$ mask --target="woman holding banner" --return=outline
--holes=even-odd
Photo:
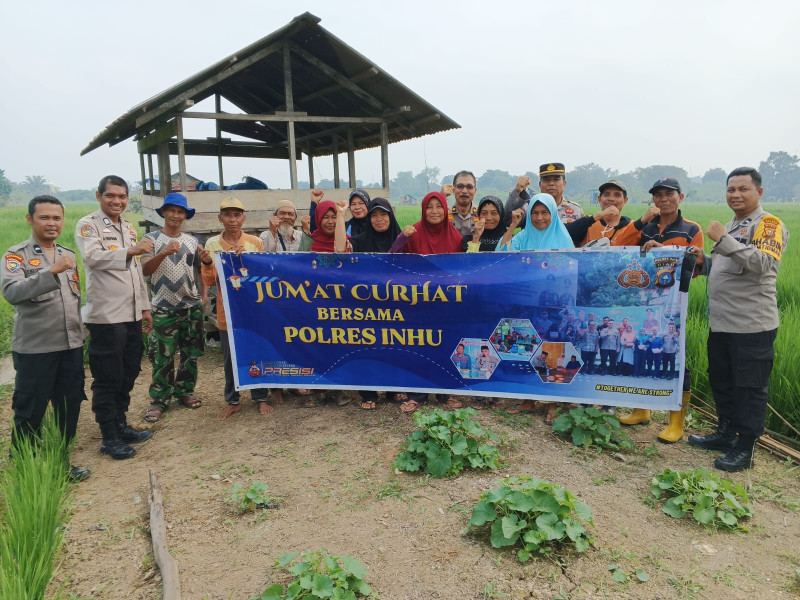
[[[526,216],[522,209],[517,209],[512,212],[511,224],[496,248],[497,251],[552,250],[574,248],[574,244],[565,226],[558,217],[558,210],[552,195],[542,193],[534,196],[529,203]],[[534,400],[526,400],[507,411],[511,414],[518,414],[524,412],[533,412],[535,408]],[[544,423],[551,425],[555,419],[557,405],[553,403],[546,403],[547,411]],[[527,217],[527,226],[517,235],[512,234],[524,217]],[[539,332],[541,336],[548,332]]]
[[[463,238],[448,219],[448,208],[445,196],[438,192],[431,192],[422,199],[422,219],[413,225],[407,225],[393,243],[390,253],[397,253],[401,252],[426,255],[462,252]],[[409,393],[407,401],[402,403],[400,408],[405,413],[414,413],[427,399],[427,393]],[[452,395],[445,403],[448,408],[460,408],[464,405]],[[437,394],[437,400],[441,402],[441,396]]]

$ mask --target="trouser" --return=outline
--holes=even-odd
[[[634,354],[634,377],[640,377],[645,375],[646,355],[646,351],[642,351],[637,349]]]
[[[91,388],[93,393],[92,406],[96,421],[101,425],[113,422],[127,413],[130,403],[130,394],[140,370],[143,353],[142,321],[110,324],[87,324],[90,334],[88,350],[90,368],[93,380]]]
[[[240,400],[240,394],[235,388],[235,383],[232,362],[232,355],[230,347],[230,338],[226,330],[219,330],[220,336],[220,344],[223,351],[223,355],[225,379],[225,386],[224,390],[225,400],[229,405],[238,405]],[[253,388],[251,391],[251,397],[256,402],[263,402],[267,400],[269,396],[269,390],[265,388]]]
[[[773,364],[774,353],[773,345],[778,330],[774,330],[754,333],[738,333],[710,332],[707,345],[709,381],[715,403],[718,419],[730,422],[730,428],[741,436],[756,438],[762,435],[764,431],[766,408],[769,397],[768,391],[769,379]]]
[[[75,437],[81,402],[86,399],[84,388],[85,378],[83,362],[83,346],[77,348],[61,351],[45,353],[22,353],[12,352],[13,365],[16,371],[15,388],[12,398],[14,429],[12,433],[12,444],[16,445],[22,438],[38,435],[48,404],[52,402],[55,417],[67,444]]]
[[[672,353],[664,352],[663,354],[661,376],[663,378],[671,379],[676,376],[675,369],[675,363],[676,353]]]
[[[604,374],[616,374],[617,351],[613,349],[605,350],[607,349],[600,349],[601,360],[600,365]]]
[[[656,353],[648,352],[646,359],[646,376],[657,377],[661,370],[662,354],[660,353]]]
[[[180,398],[193,395],[197,379],[197,360],[204,351],[203,305],[198,305],[177,310],[153,309],[153,330],[150,336],[149,357],[153,365],[152,380],[149,391],[152,400],[166,408],[173,397]],[[177,374],[174,363],[176,355],[178,355]]]
[[[583,363],[583,367],[582,371],[586,374],[591,374],[594,370],[594,364],[596,356],[596,351],[585,351],[581,350],[581,358]]]

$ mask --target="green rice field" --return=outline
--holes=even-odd
[[[796,429],[800,429],[800,344],[791,341],[800,328],[800,242],[791,239],[783,259],[777,285],[778,303],[781,314],[781,323],[775,347],[775,365],[771,380],[771,405]],[[706,279],[698,276],[692,283],[687,328],[687,361],[691,368],[693,394],[712,405],[707,376],[706,340],[708,329]],[[25,221],[26,207],[7,207],[0,210],[0,246],[3,250],[29,237],[30,229]],[[681,206],[684,217],[699,222],[704,229],[712,219],[727,223],[732,213],[726,204],[687,204]],[[77,219],[97,209],[97,203],[71,203],[66,206],[66,224],[59,242],[75,250],[73,232]],[[790,231],[800,236],[800,206],[789,204],[766,204],[763,208],[782,219]],[[13,308],[4,301],[0,305],[0,355],[8,354],[10,350]],[[401,227],[420,220],[421,206],[403,206],[397,208],[397,217]],[[776,432],[796,438],[800,437],[776,416],[768,411],[767,427]],[[643,205],[629,205],[623,212],[635,219],[646,209]],[[126,214],[127,218],[136,225],[141,217],[136,214]],[[707,239],[705,249],[710,250],[711,244]],[[266,224],[248,224],[262,227]],[[79,269],[83,265],[78,257]]]

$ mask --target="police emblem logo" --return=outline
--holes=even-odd
[[[80,292],[80,282],[79,275],[77,270],[73,270],[70,276],[71,281],[70,282],[73,292],[77,294]]]
[[[32,258],[28,260],[29,265],[35,267],[37,267],[41,265],[41,259],[37,258]]]
[[[565,213],[569,215],[570,215],[574,214],[574,210],[572,208],[568,207],[565,208]]]
[[[110,225],[111,221],[106,217],[105,216],[102,220],[104,225]]]
[[[90,237],[94,235],[94,230],[92,226],[90,225],[83,225],[80,230],[80,233],[81,237]]]
[[[5,255],[5,264],[7,271],[13,273],[19,270],[22,265],[24,261],[23,257],[17,254],[10,253]]]
[[[635,258],[618,276],[617,280],[619,285],[624,288],[629,288],[633,287],[642,288],[646,288],[650,282],[650,277],[646,271],[641,266]]]
[[[110,245],[109,248],[109,250],[117,250],[119,247],[116,245]]]
[[[546,169],[548,171],[552,171],[556,170],[556,168],[554,164],[549,164]]]

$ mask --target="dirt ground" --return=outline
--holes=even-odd
[[[717,531],[672,518],[644,504],[652,476],[665,468],[710,467],[714,455],[688,447],[685,441],[645,453],[662,424],[632,429],[639,453],[627,453],[622,462],[609,455],[583,452],[556,437],[538,415],[515,417],[482,410],[479,420],[503,437],[507,465],[499,472],[469,472],[451,480],[395,472],[391,464],[403,440],[414,429],[412,420],[391,403],[380,403],[374,412],[332,404],[305,410],[291,394],[270,416],[262,417],[244,392],[241,413],[222,423],[215,417],[223,407],[223,373],[219,349],[210,349],[202,360],[198,394],[205,405],[196,411],[173,406],[153,428],[155,434],[130,461],[114,461],[97,453],[100,441],[88,401],[83,411],[73,463],[92,469],[92,478],[76,486],[65,554],[57,581],[78,598],[160,599],[161,579],[153,559],[149,533],[148,470],[156,470],[163,488],[170,550],[178,562],[183,599],[248,599],[285,577],[271,570],[274,559],[287,552],[321,548],[359,558],[369,569],[368,581],[384,600],[502,598],[647,598],[798,598],[800,557],[800,470],[759,451],[754,471],[732,476],[753,490],[755,515],[746,534]],[[560,561],[539,558],[520,565],[513,551],[494,551],[485,538],[462,534],[475,501],[501,477],[528,474],[566,486],[595,510],[594,546],[583,556],[563,555]],[[227,499],[235,482],[249,486],[254,480],[269,484],[272,495],[280,497],[280,509],[240,515]],[[128,420],[138,425],[147,405],[148,369],[139,378]],[[631,573],[641,568],[651,576],[647,583],[614,583],[607,565],[614,563]],[[1,409],[4,434],[10,422],[10,407]]]

